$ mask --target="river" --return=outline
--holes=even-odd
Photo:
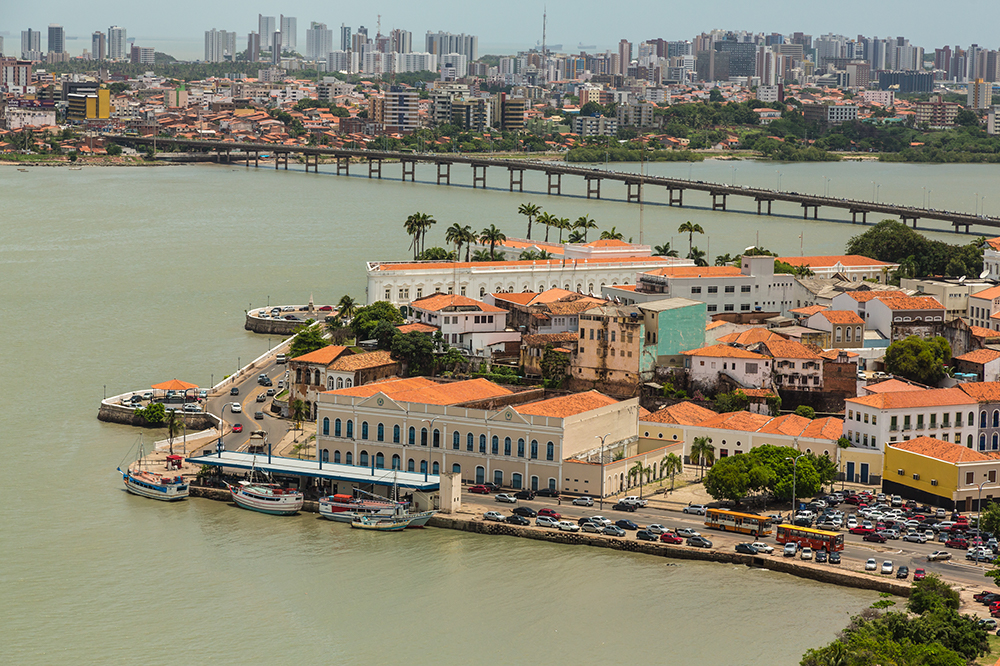
[[[533,200],[562,217],[593,216],[600,225],[638,236],[638,205],[540,194],[545,178],[526,175],[527,194],[427,184],[203,165],[157,168],[31,168],[26,172],[0,166],[0,284],[4,307],[0,323],[6,389],[0,407],[4,472],[0,506],[0,633],[0,662],[11,664],[146,662],[320,661],[331,664],[366,658],[417,664],[460,664],[472,661],[598,664],[640,659],[677,663],[794,664],[806,648],[829,642],[852,614],[871,603],[873,594],[827,586],[765,571],[693,561],[671,566],[662,558],[436,530],[393,535],[359,533],[308,514],[289,518],[268,517],[202,499],[167,505],[126,495],[114,470],[137,438],[136,430],[95,420],[100,397],[176,377],[208,386],[277,342],[242,331],[244,309],[269,303],[336,302],[344,292],[364,300],[364,259],[405,259],[408,243],[400,224],[413,211],[429,212],[439,221],[427,245],[440,244],[444,229],[455,221],[480,229],[493,222],[512,236],[524,233],[518,203]],[[935,207],[972,208],[972,192],[985,191],[994,167],[855,164],[787,165],[711,162],[651,165],[654,173],[691,174],[697,179],[766,185],[782,169],[782,188],[820,192],[829,176],[833,193],[862,197],[877,176],[883,199],[914,204],[932,186]],[[835,254],[860,225],[647,205],[642,212],[648,242],[687,241],[670,230],[688,218],[703,225],[711,238],[711,253],[736,252],[756,240],[779,252],[797,253],[802,232],[805,254]],[[492,170],[490,184],[497,187],[507,174]],[[422,167],[417,181],[433,179],[431,168]]]

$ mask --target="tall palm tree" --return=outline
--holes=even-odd
[[[691,250],[687,258],[694,260],[696,266],[709,266],[705,258],[705,251],[700,250],[696,245]]]
[[[530,203],[526,203],[519,206],[518,213],[524,215],[528,218],[527,239],[531,240],[531,231],[533,222],[535,218],[542,210],[540,206]]]
[[[340,300],[337,305],[338,315],[342,320],[347,320],[353,318],[357,310],[357,302],[350,296],[345,294]]]
[[[733,262],[734,258],[728,253],[723,254],[725,255],[718,255],[715,260],[715,266],[724,266]]]
[[[488,244],[490,248],[490,254],[491,260],[496,260],[495,255],[495,246],[499,243],[506,241],[506,235],[493,224],[488,227],[483,229],[479,236],[480,238],[480,242]]]
[[[467,225],[464,227],[465,231],[465,242],[464,242],[466,249],[466,262],[470,262],[470,250],[473,245],[479,242],[479,236],[472,230],[470,226]]]
[[[446,230],[445,237],[445,243],[456,245],[456,258],[461,257],[461,248],[468,240],[468,236],[472,233],[470,225],[463,226],[455,223]]]
[[[616,240],[623,240],[623,234],[617,231],[616,226],[612,226],[609,230],[602,231],[600,239],[605,240],[605,239]]]
[[[679,252],[675,249],[671,248],[671,244],[669,242],[662,245],[658,245],[654,246],[654,256],[658,256],[677,257]]]
[[[557,218],[555,226],[559,231],[559,243],[562,244],[562,235],[564,230],[569,230],[572,228],[572,224],[568,218]]]
[[[477,249],[471,256],[471,261],[476,262],[487,262],[495,260],[488,251],[484,249]]]
[[[542,224],[546,227],[545,242],[549,242],[549,232],[551,228],[555,223],[557,219],[551,214],[547,212],[543,212],[537,216],[536,221]]]
[[[407,234],[412,237],[411,247],[413,250],[413,256],[415,260],[420,252],[419,241],[420,235],[422,231],[422,224],[420,218],[421,213],[414,213],[407,217],[403,225]]]
[[[674,479],[675,475],[683,470],[683,461],[676,453],[670,453],[661,460],[660,465],[660,475],[669,474],[671,479],[671,486],[670,491],[672,492],[674,488]]]
[[[433,217],[428,214],[418,213],[420,226],[421,244],[420,252],[423,253],[425,249],[426,234],[430,230],[431,226],[438,222]]]
[[[693,460],[697,460],[701,469],[700,476],[704,479],[704,469],[705,465],[711,465],[714,461],[715,448],[712,444],[712,438],[703,436],[694,438],[690,451],[690,455]]]
[[[291,415],[297,429],[301,430],[302,423],[308,416],[305,404],[302,400],[294,400],[291,404]]]
[[[705,234],[704,229],[699,224],[688,221],[678,226],[678,233],[689,233],[689,252],[693,244],[693,233]]]
[[[553,258],[551,254],[543,250],[537,251],[533,249],[529,249],[522,252],[519,256],[520,260],[545,260]]]
[[[183,421],[177,417],[177,413],[175,409],[171,409],[167,411],[165,423],[167,430],[168,437],[169,453],[173,456],[173,450],[172,446],[173,440],[181,431],[183,426]]]
[[[586,243],[589,230],[598,228],[595,221],[587,215],[579,217],[573,224],[572,227],[575,230],[582,230],[583,234],[583,242]]]
[[[568,237],[568,243],[582,243],[586,242],[586,236],[584,232],[577,230],[573,230]]]

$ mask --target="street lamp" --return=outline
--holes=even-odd
[[[782,174],[781,172],[777,172],[777,191],[781,192],[781,180]]]
[[[785,460],[791,460],[793,463],[793,485],[792,502],[793,522],[796,509],[796,488],[797,462],[800,458],[805,457],[806,454],[801,454],[794,458],[786,456]]]
[[[608,433],[602,436],[596,434],[595,437],[601,441],[600,457],[601,465],[601,487],[600,508],[603,512],[603,501],[605,493],[604,483],[605,473],[604,452],[605,442],[611,433]]]

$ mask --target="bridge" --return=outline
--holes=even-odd
[[[582,177],[586,182],[586,197],[600,199],[602,181],[624,183],[627,202],[642,203],[644,188],[665,188],[668,193],[667,205],[683,207],[685,191],[703,192],[711,196],[712,210],[727,210],[728,197],[752,198],[757,204],[757,214],[772,214],[772,206],[775,201],[797,204],[801,207],[804,219],[817,219],[820,207],[841,209],[850,213],[852,223],[866,224],[868,214],[897,217],[915,228],[918,219],[945,221],[951,224],[956,232],[968,233],[973,225],[1000,228],[1000,217],[989,216],[869,201],[856,200],[742,186],[602,170],[535,160],[492,158],[465,154],[417,153],[258,143],[240,143],[229,141],[170,139],[106,134],[105,139],[127,145],[155,146],[157,142],[185,149],[216,153],[216,161],[229,163],[245,161],[248,167],[251,161],[258,167],[261,155],[273,155],[275,168],[288,168],[288,156],[294,153],[305,158],[305,172],[318,171],[320,157],[335,159],[336,175],[350,175],[351,159],[367,164],[368,178],[382,178],[384,162],[397,163],[401,166],[400,179],[414,181],[416,163],[436,164],[436,184],[451,184],[451,165],[462,164],[472,167],[472,188],[486,188],[488,168],[507,169],[509,190],[523,192],[524,171],[543,172],[547,178],[547,194],[561,195],[562,176]]]

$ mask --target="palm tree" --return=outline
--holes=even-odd
[[[562,235],[564,230],[568,230],[572,229],[572,224],[568,218],[557,218],[555,225],[558,230],[559,228],[559,243],[562,244]]]
[[[677,257],[679,252],[675,249],[671,248],[671,244],[669,242],[663,245],[658,245],[654,246],[654,256],[658,256]]]
[[[704,478],[704,466],[713,464],[714,460],[715,447],[711,444],[712,438],[703,436],[694,438],[690,451],[690,457],[698,462],[701,469],[701,478]]]
[[[532,224],[535,218],[542,210],[540,206],[530,203],[526,203],[519,206],[518,213],[528,217],[527,239],[531,240],[531,234]]]
[[[678,233],[689,233],[689,252],[693,245],[693,233],[704,234],[704,230],[700,224],[692,223],[690,220],[678,226]]]
[[[586,236],[583,231],[575,230],[577,231],[572,231],[568,237],[568,243],[581,243],[586,242]]]
[[[696,266],[708,266],[708,264],[704,257],[705,257],[705,252],[701,250],[695,245],[691,250],[687,258],[694,260]]]
[[[425,249],[425,245],[426,235],[432,225],[436,224],[437,222],[434,218],[427,214],[422,213],[418,213],[420,226],[421,244],[421,254]]]
[[[670,491],[672,492],[674,488],[674,480],[675,474],[680,473],[683,469],[683,461],[676,453],[670,453],[661,460],[660,465],[660,475],[670,474],[671,480],[671,487]]]
[[[724,266],[733,262],[734,258],[728,253],[722,255],[718,255],[715,260],[715,266]]]
[[[628,476],[630,480],[634,476],[641,482],[641,475],[644,469],[644,467],[641,461],[637,461],[628,471]]]
[[[549,230],[555,223],[557,219],[551,214],[547,212],[543,212],[537,216],[536,221],[546,226],[545,242],[549,242]]]
[[[580,217],[573,223],[572,228],[575,230],[582,230],[583,234],[583,243],[587,242],[588,231],[591,229],[597,229],[598,227],[593,219],[586,215]]]
[[[347,320],[353,318],[357,310],[357,302],[350,296],[345,294],[340,300],[337,305],[338,315],[341,320]]]
[[[171,409],[167,411],[166,420],[166,424],[168,436],[169,453],[173,456],[173,450],[172,446],[173,440],[181,431],[183,426],[183,421],[177,418],[177,413],[175,409]]]
[[[413,256],[415,260],[419,253],[419,240],[422,229],[422,225],[419,217],[421,213],[414,213],[407,217],[404,223],[404,229],[408,235],[412,237],[411,247],[413,248]]]
[[[297,429],[301,430],[302,423],[307,416],[307,413],[305,403],[301,400],[294,400],[291,404],[291,415]]]
[[[544,250],[538,251],[531,249],[523,251],[519,256],[519,259],[528,261],[533,260],[544,260],[551,259],[552,255]]]
[[[506,241],[506,235],[493,224],[490,225],[479,234],[480,242],[489,244],[491,260],[495,260],[495,246],[499,243]]]
[[[601,233],[600,239],[605,240],[605,239],[614,240],[623,240],[623,234],[617,231],[616,226],[612,226],[609,230],[606,230]]]
[[[456,258],[461,257],[461,249],[468,241],[470,235],[474,235],[469,225],[463,226],[455,223],[445,231],[445,243],[456,245]]]
[[[494,261],[494,259],[490,253],[490,252],[484,249],[477,249],[471,256],[471,261],[476,262],[485,262]]]

